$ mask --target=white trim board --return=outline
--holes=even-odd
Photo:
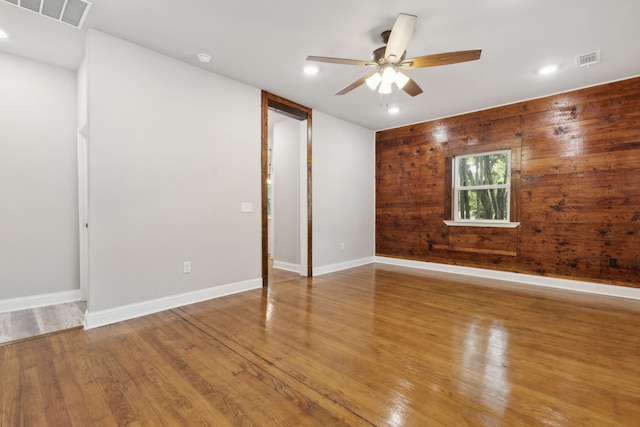
[[[555,288],[574,291],[617,297],[640,300],[640,288],[636,288],[596,283],[543,276],[539,276],[477,268],[452,265],[417,261],[383,257],[375,257],[375,262],[383,264],[393,265],[449,273],[492,279],[501,280],[532,285]]]
[[[79,289],[75,290],[52,293],[0,300],[0,313],[40,307],[77,301],[81,301],[81,293]]]
[[[87,311],[85,317],[85,329],[91,329],[171,309],[178,307],[208,300],[246,291],[257,289],[262,287],[262,279],[259,278],[250,280],[224,285],[172,296],[137,303],[94,312]]]
[[[359,259],[318,267],[313,267],[313,275],[316,276],[326,274],[357,267],[374,263],[376,259],[373,257],[368,257]]]
[[[300,271],[300,264],[296,264],[279,261],[274,260],[273,263],[273,268],[281,269],[284,270],[292,272],[299,273]]]

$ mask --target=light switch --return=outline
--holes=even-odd
[[[243,202],[241,205],[241,212],[244,213],[249,213],[253,212],[253,204],[250,202]]]

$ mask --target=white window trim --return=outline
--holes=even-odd
[[[506,188],[509,195],[509,202],[507,205],[507,218],[511,218],[511,150],[496,150],[487,152],[465,154],[453,157],[453,166],[452,171],[453,175],[452,179],[453,187],[453,202],[452,213],[455,219],[451,220],[444,220],[444,223],[448,226],[484,227],[507,228],[515,228],[519,226],[520,222],[512,222],[508,220],[477,220],[461,219],[457,218],[459,213],[458,210],[458,191],[460,188],[459,181],[460,177],[459,170],[459,159],[465,157],[473,157],[482,156],[500,153],[507,153],[507,170],[508,182],[504,184],[498,184],[490,186],[485,185],[479,186],[468,186],[463,188],[467,190],[496,188]]]
[[[507,228],[516,228],[521,224],[518,222],[514,222],[494,220],[490,221],[474,220],[444,220],[443,222],[448,226],[459,226],[484,227]]]

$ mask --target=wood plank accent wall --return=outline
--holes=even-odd
[[[482,111],[378,132],[376,136],[376,255],[628,286],[640,288],[640,78],[626,80]],[[442,220],[451,219],[451,158],[459,154],[490,151],[510,148],[512,159],[512,220],[521,222],[518,228],[448,227]]]

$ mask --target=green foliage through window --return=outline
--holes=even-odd
[[[509,196],[510,178],[509,151],[495,152],[461,156],[455,157],[454,178],[455,192],[456,220],[490,220],[509,221]]]

